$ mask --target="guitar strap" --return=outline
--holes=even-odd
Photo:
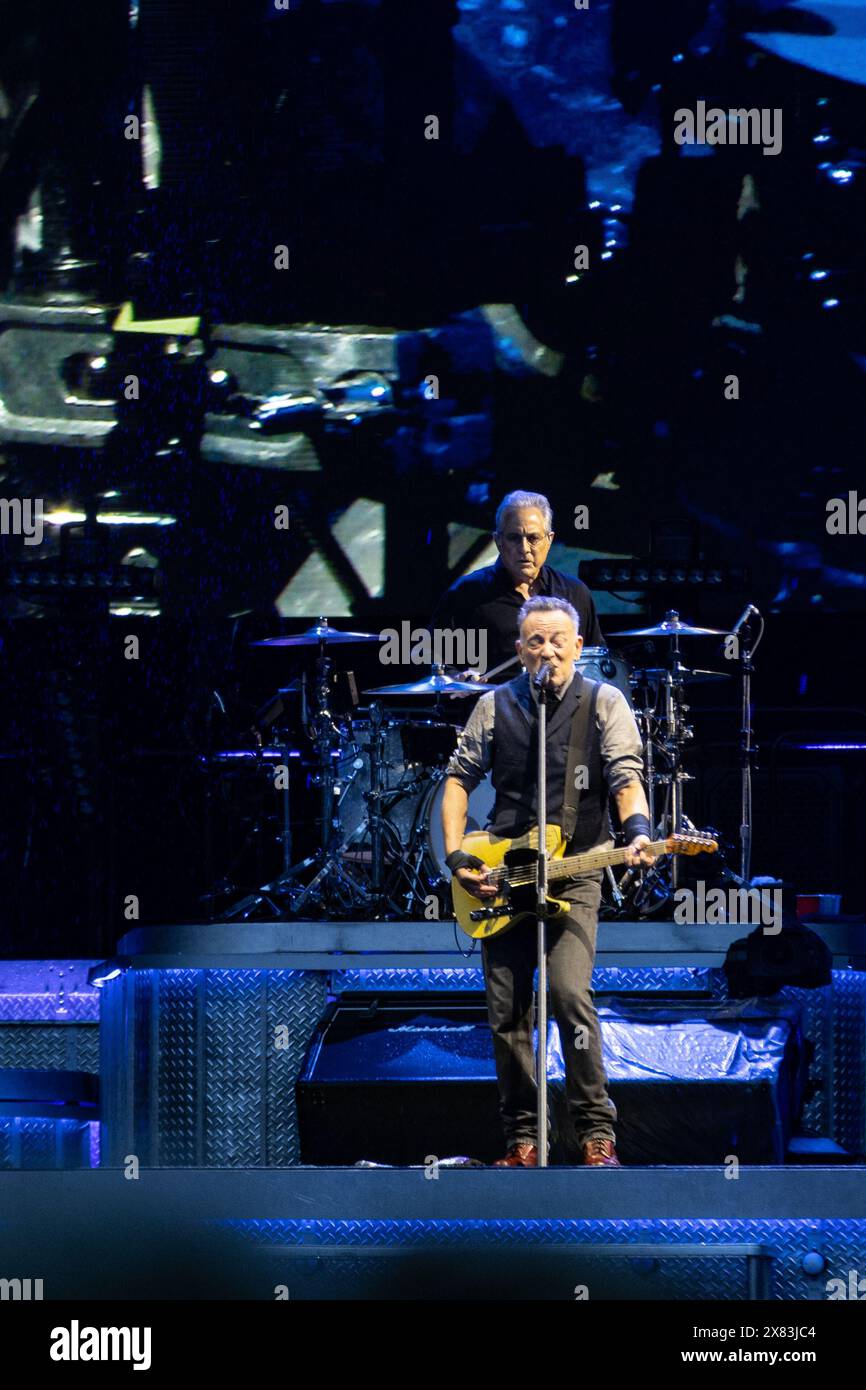
[[[567,756],[565,780],[565,791],[561,823],[561,828],[564,841],[568,845],[575,834],[581,790],[576,784],[575,773],[580,762],[589,763],[591,739],[595,732],[597,700],[600,683],[583,677],[576,708],[572,718]]]

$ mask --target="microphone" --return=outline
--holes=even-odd
[[[537,690],[541,690],[545,688],[549,682],[552,672],[552,668],[550,662],[544,662],[532,678],[533,687]]]
[[[759,615],[759,610],[753,604],[749,603],[746,607],[729,635],[736,636],[740,630],[752,614]]]

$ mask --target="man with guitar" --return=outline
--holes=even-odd
[[[567,1111],[587,1166],[620,1166],[615,1149],[616,1109],[607,1094],[600,1033],[591,988],[602,868],[593,867],[612,844],[608,797],[613,796],[627,843],[623,851],[614,852],[623,863],[654,863],[643,777],[641,737],[626,697],[613,686],[586,679],[575,668],[583,643],[578,616],[569,601],[555,596],[532,596],[521,606],[516,648],[524,673],[480,698],[448,767],[441,813],[456,910],[458,897],[478,908],[502,898],[503,853],[534,864],[531,830],[537,823],[538,680],[544,680],[547,702],[547,845],[554,855],[592,849],[596,855],[582,856],[590,870],[566,879],[557,890],[556,914],[546,923],[551,1005],[559,1030],[565,1060]],[[489,930],[484,926],[482,951],[488,1010],[493,1035],[501,1114],[508,1153],[495,1167],[533,1167],[537,1165],[537,1093],[532,1042],[533,976],[536,963],[534,888],[516,889],[516,883],[534,881],[534,872],[513,870],[516,891],[529,891],[525,914],[512,923],[507,905]],[[490,770],[496,795],[490,826],[467,842],[483,841],[490,851],[486,860],[463,847],[469,794]]]

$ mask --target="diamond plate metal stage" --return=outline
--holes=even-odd
[[[184,1298],[193,1297],[290,1298],[455,1297],[555,1298],[598,1297],[658,1300],[827,1299],[829,1282],[866,1268],[866,1046],[866,931],[862,924],[815,925],[834,953],[832,984],[815,990],[783,988],[778,998],[798,1002],[811,1053],[812,1092],[802,1115],[802,1128],[832,1141],[817,1163],[798,1153],[779,1166],[672,1166],[504,1172],[419,1165],[411,1167],[311,1167],[301,1163],[294,1084],[329,999],[357,992],[474,992],[482,987],[479,952],[448,923],[347,923],[193,926],[134,930],[122,939],[115,958],[92,967],[84,984],[82,962],[65,963],[76,984],[64,997],[53,976],[40,985],[13,963],[0,967],[0,1052],[9,1067],[67,1066],[81,1076],[93,1067],[98,997],[100,1113],[87,1158],[70,1159],[54,1127],[71,1124],[46,1107],[20,1115],[12,1101],[0,1108],[0,1132],[13,1135],[0,1150],[0,1273],[38,1267],[47,1297]],[[594,982],[596,994],[724,998],[724,956],[743,926],[692,927],[644,922],[601,924]],[[38,1135],[36,1171],[22,1171],[27,1125]]]
[[[0,1174],[0,1242],[4,1270],[43,1277],[47,1298],[273,1298],[280,1287],[293,1299],[436,1297],[576,1298],[576,1287],[588,1283],[592,1296],[654,1299],[827,1299],[827,1282],[862,1268],[866,1239],[863,1169],[753,1168],[729,1182],[721,1169],[683,1168],[619,1170],[443,1171],[432,1181],[420,1170],[295,1169],[278,1170],[141,1170],[135,1179],[118,1170],[58,1174],[9,1172]]]
[[[299,1160],[294,1087],[308,1045],[330,996],[349,990],[481,990],[480,950],[449,922],[387,923],[297,923],[180,927],[135,930],[121,940],[116,958],[94,973],[102,980],[101,1032],[102,1134],[106,1162],[114,1166],[132,1151],[150,1166],[221,1166],[288,1165]],[[816,990],[784,989],[779,997],[798,1000],[813,1054],[814,1089],[804,1111],[803,1124],[856,1154],[866,1152],[866,927],[841,924],[816,928],[834,952],[833,985]],[[720,997],[725,983],[721,971],[728,947],[748,930],[740,925],[694,927],[672,923],[603,923],[599,930],[594,990],[648,994],[697,991]]]

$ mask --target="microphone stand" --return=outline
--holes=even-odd
[[[752,728],[751,679],[754,668],[752,662],[753,654],[751,624],[748,618],[743,625],[743,636],[740,659],[741,675],[741,774],[740,873],[745,887],[749,884],[752,840],[752,771],[756,749],[753,742],[754,732]]]
[[[537,1034],[536,1054],[537,1110],[537,1166],[548,1167],[547,1025],[547,976],[546,931],[548,868],[546,844],[546,711],[547,693],[545,680],[538,689],[538,760],[537,773],[538,807],[537,894],[536,905],[537,941],[537,969],[538,975],[536,1008]]]

